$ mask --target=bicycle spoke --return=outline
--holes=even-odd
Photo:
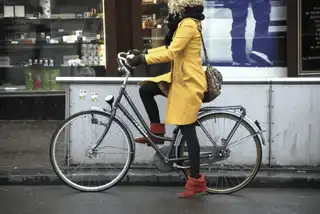
[[[125,149],[113,146],[104,146],[100,147],[101,146],[98,147],[100,151],[100,149],[108,148],[112,148],[121,150],[125,150]]]
[[[232,148],[238,145],[238,144],[251,137],[257,136],[259,134],[254,134],[256,135],[249,135],[241,139],[230,144],[228,144],[227,148]]]

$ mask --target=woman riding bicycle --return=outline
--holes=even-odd
[[[165,125],[160,123],[159,112],[154,96],[159,95],[167,96],[168,100],[165,123],[180,126],[181,131],[187,143],[190,160],[190,174],[186,183],[184,192],[178,194],[178,197],[189,197],[207,190],[206,181],[204,175],[200,174],[200,151],[198,139],[196,134],[195,125],[204,94],[207,88],[206,76],[202,67],[201,52],[201,37],[198,27],[200,23],[205,17],[203,13],[204,7],[204,0],[168,0],[168,6],[169,10],[168,25],[169,31],[165,38],[165,46],[148,50],[143,52],[136,52],[127,59],[129,65],[134,66],[142,64],[153,64],[171,62],[171,72],[151,79],[142,83],[140,90],[140,95],[150,120],[150,131],[155,134],[160,135],[165,135]],[[135,142],[142,143],[147,143],[147,139],[143,138],[138,138]],[[162,144],[165,142],[157,140],[156,144]]]

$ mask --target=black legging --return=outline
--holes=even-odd
[[[151,123],[160,123],[160,119],[158,107],[156,102],[154,98],[154,96],[159,95],[164,95],[158,86],[158,84],[153,82],[147,82],[140,87],[139,92],[143,103],[146,110]]]
[[[190,175],[191,177],[196,179],[200,177],[200,151],[199,142],[196,133],[195,124],[190,124],[188,125],[184,125],[180,126],[181,131],[185,140],[186,140],[188,148],[188,152],[190,161]]]
[[[200,153],[199,142],[197,137],[195,128],[195,124],[190,124],[188,125],[181,125],[179,126],[183,135],[183,136],[187,143],[188,148],[188,152],[190,159],[190,176],[196,179],[200,177],[199,173],[200,169]],[[153,96],[160,95],[164,95],[156,83],[151,82],[147,82],[141,86],[139,90],[140,96],[144,105],[151,123],[160,123],[160,119],[158,107],[156,102]]]

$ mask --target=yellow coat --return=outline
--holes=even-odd
[[[203,95],[207,88],[207,85],[205,73],[202,67],[201,50],[201,40],[200,33],[198,30],[198,23],[194,20],[190,18],[185,18],[180,22],[171,42],[170,46],[166,47],[164,46],[148,50],[148,54],[145,55],[146,63],[151,64],[163,63],[167,62],[174,61],[173,66],[170,72],[150,79],[148,80],[156,83],[165,82],[170,84],[168,96],[167,111],[166,110],[165,124],[185,125],[193,123],[197,120],[199,110],[202,103]]]

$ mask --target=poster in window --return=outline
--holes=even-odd
[[[284,0],[205,0],[205,12],[206,18],[203,22],[203,32],[205,43],[209,57],[209,63],[223,70],[224,68],[231,72],[237,67],[241,68],[245,67],[247,69],[240,69],[244,77],[251,75],[245,72],[251,69],[259,69],[263,72],[275,71],[275,68],[280,68],[280,71],[286,73],[286,5]]]

